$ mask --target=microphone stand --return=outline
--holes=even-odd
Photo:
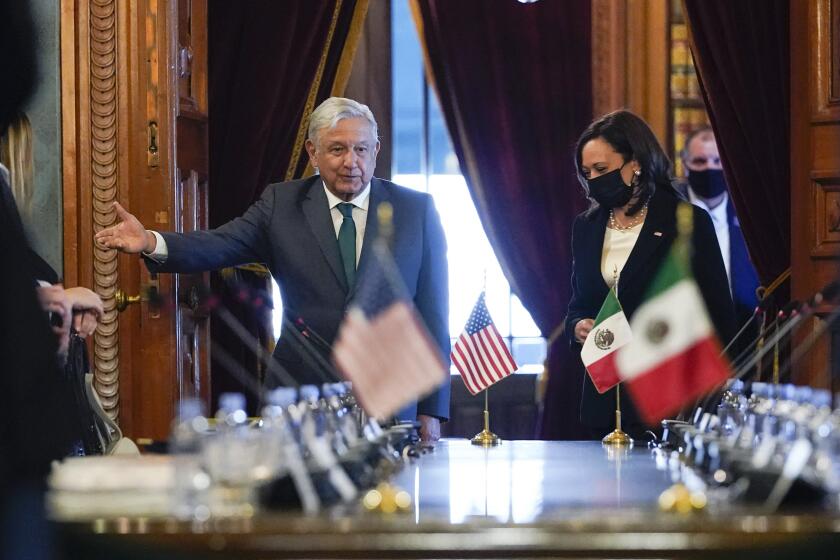
[[[294,379],[273,357],[264,350],[258,339],[250,333],[246,329],[227,308],[220,306],[214,309],[216,316],[222,320],[246,346],[252,350],[260,361],[266,366],[267,371],[279,384],[291,387],[298,387],[298,383]]]
[[[318,349],[315,344],[299,326],[294,323],[284,314],[283,321],[283,332],[288,334],[304,351],[299,353],[311,370],[316,373],[323,383],[332,383],[340,379],[332,366]],[[307,327],[306,332],[312,332]]]
[[[831,327],[840,315],[840,305],[829,314],[820,326],[816,329],[801,343],[794,349],[790,358],[785,364],[780,373],[780,377],[786,375],[796,363],[804,357],[804,356],[814,345]]]

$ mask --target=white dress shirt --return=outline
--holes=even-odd
[[[615,278],[620,277],[620,274],[626,264],[630,254],[638,239],[643,226],[643,222],[631,228],[623,230],[617,230],[607,227],[605,234],[601,262],[601,270],[605,283],[611,288],[615,282]]]
[[[356,228],[356,264],[358,265],[363,242],[370,199],[370,183],[368,183],[362,191],[349,202],[354,205],[352,215]],[[343,216],[336,206],[344,201],[337,197],[327,189],[326,184],[323,184],[329,207],[337,240]],[[150,230],[156,239],[155,249],[150,253],[142,253],[147,257],[160,264],[166,261],[168,257],[168,250],[164,237],[156,231]]]
[[[690,202],[707,211],[712,219],[723,259],[728,280],[731,286],[730,241],[729,227],[727,210],[728,200],[728,193],[724,193],[723,201],[713,209],[709,209],[705,202],[694,194],[692,189],[688,188]]]
[[[361,253],[368,213],[370,188],[370,182],[365,187],[358,195],[348,202],[353,205],[352,216],[356,229],[356,265],[358,266],[359,260]],[[338,238],[339,231],[344,218],[337,206],[341,203],[346,201],[340,199],[328,190],[324,183],[324,189],[328,202],[335,231],[336,238]]]

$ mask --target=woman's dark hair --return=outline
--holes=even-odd
[[[0,135],[2,135],[18,111],[21,110],[35,88],[37,76],[35,49],[35,35],[28,2],[13,1],[5,2],[0,0],[0,71],[5,79],[0,92]]]
[[[624,163],[634,160],[639,164],[641,173],[638,177],[635,195],[639,196],[637,203],[628,209],[627,214],[634,215],[650,200],[657,188],[664,188],[676,195],[671,183],[671,163],[651,130],[644,120],[628,110],[617,110],[603,116],[591,123],[578,139],[575,155],[575,164],[578,178],[590,203],[589,213],[598,208],[598,204],[590,196],[587,180],[582,171],[582,150],[586,143],[593,139],[600,138],[607,142],[613,149],[623,157]]]

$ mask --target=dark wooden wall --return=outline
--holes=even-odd
[[[792,267],[791,286],[792,298],[805,300],[828,282],[838,278],[838,252],[840,248],[840,1],[836,0],[791,1],[791,205]],[[795,382],[840,390],[840,372],[832,371],[831,363],[837,363],[840,338],[835,330],[834,336],[824,338],[793,373]],[[819,327],[829,309],[823,307],[821,315],[800,331],[800,340]]]

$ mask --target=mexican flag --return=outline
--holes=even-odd
[[[626,383],[635,404],[645,422],[653,424],[711,390],[729,377],[729,366],[721,356],[721,350],[699,289],[692,276],[684,252],[688,249],[677,240],[649,288],[645,300],[632,317],[631,328],[636,335],[630,344],[624,346],[615,358],[620,379]]]
[[[597,391],[603,393],[620,382],[615,362],[616,351],[631,341],[632,337],[631,328],[621,307],[614,286],[609,292],[595,320],[594,325],[584,343],[581,353],[581,359]]]

